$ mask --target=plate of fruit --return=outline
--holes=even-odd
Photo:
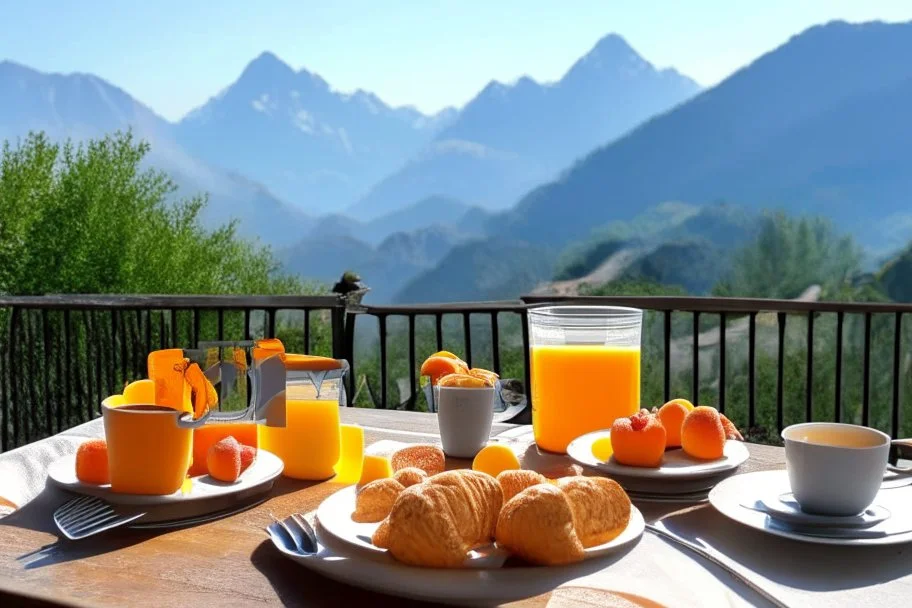
[[[645,409],[629,417],[617,418],[611,428],[586,434],[572,441],[568,447],[568,455],[575,461],[605,474],[623,477],[674,480],[706,478],[733,471],[749,458],[749,453],[738,430],[728,418],[710,406],[694,406],[685,399],[675,399],[650,412]]]

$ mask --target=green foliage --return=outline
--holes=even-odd
[[[862,256],[859,248],[851,237],[838,234],[828,220],[819,217],[791,218],[782,213],[767,214],[762,220],[760,231],[755,241],[737,252],[733,258],[731,273],[713,290],[715,295],[725,296],[781,298],[795,298],[811,285],[819,285],[825,290],[837,290],[860,271]]]
[[[269,249],[239,238],[234,222],[211,231],[202,227],[199,218],[207,198],[202,196],[171,202],[177,186],[161,171],[141,168],[150,145],[135,140],[130,133],[119,133],[80,145],[52,143],[44,134],[32,134],[15,146],[4,143],[0,167],[0,293],[19,294],[67,293],[181,293],[186,294],[299,293],[313,288],[276,273],[276,265]]]

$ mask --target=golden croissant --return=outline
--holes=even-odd
[[[357,490],[355,502],[355,510],[352,516],[353,521],[361,523],[372,523],[379,522],[387,517],[400,493],[405,490],[405,486],[393,478],[384,478],[370,482]]]
[[[554,484],[540,484],[531,486],[519,492],[504,505],[497,523],[495,537],[498,544],[518,556],[532,563],[544,565],[557,565],[577,562],[585,558],[585,548],[605,543],[619,535],[626,527],[629,521],[631,504],[628,496],[615,481],[598,477],[569,477],[560,479]]]
[[[387,517],[375,532],[372,539],[374,545],[387,549],[398,561],[415,566],[454,568],[461,567],[471,549],[491,542],[503,502],[502,489],[494,478],[484,473],[468,470],[454,470],[432,476],[424,482],[411,486],[400,493]]]

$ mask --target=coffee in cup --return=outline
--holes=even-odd
[[[786,467],[792,492],[803,512],[836,516],[856,516],[873,503],[882,483],[888,460],[891,439],[887,434],[872,428],[843,423],[813,422],[789,426],[782,431],[786,456]]]

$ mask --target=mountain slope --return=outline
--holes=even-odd
[[[282,203],[261,186],[239,175],[218,170],[196,159],[174,141],[172,125],[122,90],[97,77],[86,74],[46,74],[12,62],[2,61],[0,68],[0,140],[15,140],[31,131],[43,131],[54,140],[69,138],[80,141],[130,129],[137,138],[148,141],[151,148],[145,164],[168,172],[180,188],[180,195],[189,196],[208,191],[211,200],[204,212],[204,220],[211,226],[233,219],[240,220],[239,232],[248,237],[261,237],[265,243],[282,244],[296,240],[312,220],[303,213]]]
[[[355,216],[368,218],[383,214],[404,204],[431,194],[438,194],[474,202],[489,208],[504,208],[533,186],[556,175],[559,170],[590,150],[619,136],[652,115],[665,111],[699,91],[697,83],[673,70],[658,70],[642,58],[618,35],[608,35],[570,68],[560,81],[544,85],[524,76],[511,86],[492,81],[465,107],[453,123],[441,131],[430,145],[397,172],[378,184],[349,211]]]
[[[761,206],[784,206],[793,211],[820,211],[855,229],[872,218],[883,217],[907,204],[912,162],[906,145],[912,132],[912,119],[906,109],[912,104],[912,65],[905,59],[912,56],[912,24],[869,23],[857,25],[835,22],[809,29],[712,88],[662,116],[658,116],[612,144],[595,151],[555,181],[528,193],[516,207],[490,223],[492,233],[560,245],[587,235],[592,225],[632,216],[645,207],[668,199],[700,203],[720,198]]]
[[[285,200],[313,212],[335,210],[355,199],[372,184],[394,169],[430,139],[437,128],[452,118],[452,111],[446,111],[437,117],[428,117],[411,108],[391,108],[373,94],[359,90],[352,94],[343,94],[333,90],[320,76],[303,69],[297,72],[268,51],[259,56],[247,66],[237,81],[182,120],[177,127],[178,140],[195,154],[218,166],[242,172],[263,183]]]

